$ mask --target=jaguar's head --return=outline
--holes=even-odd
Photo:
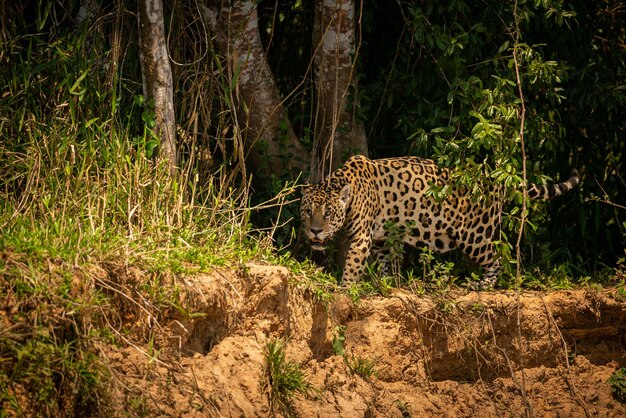
[[[347,210],[350,200],[351,189],[349,184],[343,186],[335,182],[329,182],[325,181],[319,184],[308,186],[304,189],[300,208],[303,227],[310,241],[312,249],[320,251],[325,250],[329,241],[333,238],[337,231],[343,226],[345,219]]]

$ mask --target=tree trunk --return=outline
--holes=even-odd
[[[258,28],[259,24],[256,4],[256,0],[244,0],[222,3],[219,13],[213,6],[210,17],[205,9],[205,16],[210,25],[212,21],[216,22],[218,37],[218,46],[228,58],[232,77],[236,81],[233,94],[236,107],[238,124],[246,146],[247,160],[254,172],[268,174],[279,174],[286,169],[302,169],[309,157],[294,132],[290,123],[272,72],[269,66],[261,41]]]
[[[313,181],[318,181],[340,165],[350,154],[368,154],[366,137],[363,126],[355,120],[356,99],[354,94],[355,86],[354,80],[356,59],[355,42],[355,0],[317,0],[315,10],[313,37],[315,52],[314,59],[316,86],[316,126],[311,165]]]
[[[176,123],[173,102],[173,86],[172,73],[166,45],[164,25],[163,8],[162,0],[138,0],[138,14],[140,49],[140,58],[142,73],[144,95],[148,100],[153,98],[155,107],[157,135],[160,139],[159,155],[168,161],[171,174],[175,173],[177,161],[176,140]]]

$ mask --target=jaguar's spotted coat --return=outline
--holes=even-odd
[[[484,268],[484,279],[478,284],[482,288],[492,287],[501,270],[501,264],[494,251],[493,240],[500,223],[501,204],[495,195],[488,206],[473,203],[469,195],[456,189],[441,204],[426,194],[430,184],[445,184],[449,176],[449,170],[439,167],[431,160],[414,157],[403,157],[371,160],[363,156],[353,156],[345,164],[320,183],[306,187],[301,202],[301,214],[304,228],[314,250],[323,250],[339,229],[345,228],[350,243],[343,273],[344,284],[355,282],[362,273],[369,256],[373,255],[386,272],[389,266],[384,244],[388,235],[384,226],[388,222],[411,226],[402,237],[404,242],[414,246],[425,244],[434,252],[445,252],[458,248]],[[578,172],[574,169],[570,178],[564,182],[545,186],[529,184],[528,197],[546,199],[558,196],[576,187],[579,182]]]

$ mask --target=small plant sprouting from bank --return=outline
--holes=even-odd
[[[288,416],[293,409],[293,401],[300,396],[307,396],[313,389],[299,363],[286,361],[286,341],[281,338],[277,338],[267,341],[265,348],[265,352],[264,373],[262,383],[262,387],[269,390],[270,404],[272,411],[280,411]]]
[[[353,353],[344,355],[344,360],[348,369],[351,374],[359,376],[368,381],[373,375],[374,377],[378,376],[377,365],[379,360],[377,357],[373,358],[357,356]]]
[[[345,326],[337,326],[335,329],[335,334],[333,338],[332,344],[335,354],[342,356],[347,367],[351,374],[359,376],[367,380],[373,376],[377,376],[378,372],[376,368],[378,362],[378,358],[367,358],[354,355],[354,353],[346,353],[345,348]]]
[[[333,336],[332,345],[335,354],[337,355],[344,356],[345,352],[345,331],[346,327],[341,325],[340,325],[335,328],[335,335]]]
[[[618,285],[614,294],[615,299],[619,301],[626,301],[626,283],[621,281]]]
[[[397,400],[393,403],[400,412],[402,417],[405,418],[410,418],[413,416],[409,408],[407,403],[399,400]]]
[[[617,283],[616,290],[613,296],[619,301],[626,301],[626,258],[623,257],[618,260],[617,265],[613,273],[610,277],[612,281]],[[626,222],[624,226],[626,230]]]
[[[356,307],[360,303],[360,299],[364,296],[377,294],[376,284],[369,281],[363,281],[361,280],[351,284],[347,290],[349,296],[350,296],[352,302]]]
[[[277,265],[287,267],[294,275],[296,285],[309,291],[319,302],[328,303],[332,301],[336,292],[338,287],[333,276],[325,272],[318,266],[308,259],[301,261],[295,260],[290,253],[276,253],[272,251],[265,259]]]
[[[451,284],[455,283],[456,278],[452,273],[455,264],[451,262],[442,263],[436,260],[432,251],[427,247],[423,247],[420,251],[419,259],[422,269],[422,279],[424,283],[430,283],[434,286],[437,293],[445,293],[449,288]]]
[[[399,285],[398,280],[391,276],[385,275],[378,266],[374,263],[375,264],[366,264],[366,276],[370,278],[371,280],[365,288],[361,288],[367,293],[376,293],[386,297],[390,294],[393,285],[392,281],[396,280],[396,284]]]
[[[622,367],[614,372],[612,376],[609,378],[608,383],[610,386],[614,397],[619,401],[626,404],[626,368]]]

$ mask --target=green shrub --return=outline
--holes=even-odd
[[[621,402],[626,402],[626,368],[622,367],[614,372],[614,374],[609,378],[608,383],[610,385],[612,393],[615,398]]]
[[[270,397],[270,405],[273,411],[278,410],[288,414],[293,408],[293,400],[300,396],[305,396],[312,390],[312,386],[307,382],[305,373],[298,363],[292,362],[286,360],[286,343],[284,339],[278,338],[267,341],[265,348],[265,368],[264,379],[262,383],[262,387],[269,387]]]

